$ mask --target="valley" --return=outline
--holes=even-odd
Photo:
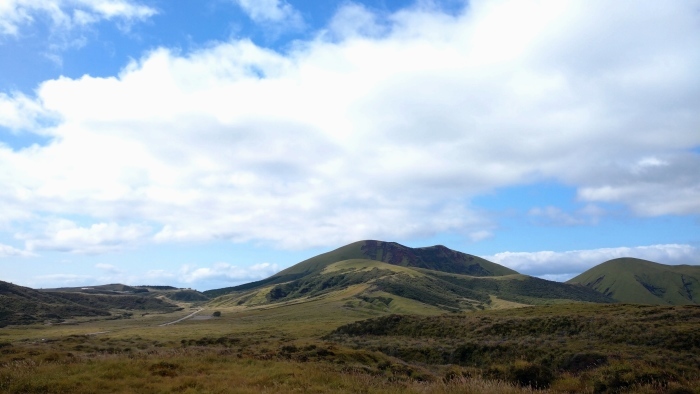
[[[671,304],[620,302],[607,293],[582,285],[553,282],[526,276],[482,259],[442,247],[412,249],[393,243],[364,240],[309,259],[264,280],[235,287],[202,292],[165,286],[137,286],[113,285],[40,290],[23,288],[3,282],[0,303],[4,325],[0,330],[0,392],[15,393],[170,392],[194,393],[261,392],[473,393],[576,392],[694,393],[700,388],[700,307],[690,302]],[[693,274],[687,268],[683,274],[687,284]],[[637,264],[624,268],[638,273]]]

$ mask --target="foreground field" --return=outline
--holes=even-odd
[[[161,326],[200,309],[192,306],[176,313],[138,315],[129,319],[84,321],[69,325],[9,327],[0,330],[0,392],[27,393],[156,392],[211,393],[240,392],[390,392],[442,393],[485,392],[508,393],[531,392],[641,392],[700,393],[700,307],[572,304],[427,316],[388,315],[370,308],[349,307],[342,301],[320,300],[286,306],[205,308],[194,317],[172,325]],[[211,318],[214,311],[221,311],[221,317]]]

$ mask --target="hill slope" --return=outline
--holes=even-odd
[[[672,266],[634,258],[618,258],[603,263],[588,270],[567,282],[571,284],[579,284],[595,290],[621,302],[660,305],[677,305],[700,304],[700,266],[690,266],[686,265]]]
[[[580,301],[591,302],[614,302],[611,298],[586,288],[530,277],[475,256],[454,251],[442,246],[411,248],[394,243],[374,241],[360,241],[306,260],[264,280],[230,288],[207,291],[206,296],[217,297],[211,304],[222,306],[252,306],[296,304],[326,298],[346,308],[364,308],[387,313],[411,313],[415,311],[438,313],[499,307],[505,305],[513,306]]]
[[[248,290],[257,288],[261,286],[277,284],[299,279],[309,275],[318,274],[327,266],[340,261],[356,259],[380,261],[394,266],[421,268],[445,272],[485,277],[518,274],[517,272],[479,257],[455,251],[440,245],[422,248],[411,248],[396,243],[370,240],[356,242],[303,261],[276,274],[266,279],[238,286],[220,289],[210,290],[204,292],[208,297],[212,298],[228,293]]]
[[[84,305],[47,293],[1,281],[0,282],[0,327],[16,324],[28,324],[42,322],[47,320],[55,321],[77,316],[107,316],[111,314],[107,311],[102,309]]]

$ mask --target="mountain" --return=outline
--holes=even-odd
[[[378,261],[397,266],[428,269],[445,272],[478,276],[499,276],[519,273],[479,257],[455,251],[441,245],[422,248],[410,248],[394,242],[387,242],[371,240],[366,240],[353,243],[323,254],[310,258],[284,270],[266,279],[238,286],[204,291],[204,293],[211,298],[228,293],[256,288],[260,286],[282,283],[318,273],[331,264],[344,260],[361,259]]]
[[[593,289],[620,302],[631,303],[663,305],[675,305],[700,304],[700,266],[679,265],[675,266],[661,264],[645,260],[633,258],[620,258],[607,261],[590,269],[570,280],[566,283],[582,285],[588,288]]]
[[[479,257],[455,251],[442,246],[411,248],[396,243],[369,240],[356,242],[301,262],[266,279],[234,287],[205,291],[205,295],[215,298],[210,305],[230,306],[237,305],[248,306],[297,304],[323,298],[333,301],[346,308],[364,308],[380,312],[413,313],[437,313],[498,307],[579,301],[594,302],[614,302],[611,298],[584,287],[543,280],[527,276]]]

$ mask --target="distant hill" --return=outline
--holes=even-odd
[[[9,325],[38,323],[46,321],[57,321],[76,316],[110,316],[109,311],[74,302],[53,294],[42,292],[29,288],[15,285],[4,281],[0,281],[0,328]]]
[[[614,302],[611,298],[586,288],[530,277],[481,258],[439,246],[420,248],[410,248],[396,243],[376,241],[360,241],[303,261],[269,278],[235,287],[205,291],[206,295],[214,299],[210,305],[241,305],[250,306],[300,303],[321,298],[331,300],[347,308],[364,308],[376,311],[398,313],[436,313],[497,307],[581,301],[590,302]]]
[[[56,288],[42,289],[42,291],[57,292],[76,292],[92,294],[126,294],[147,293],[149,292],[148,288],[142,287],[134,287],[122,284],[108,284],[106,285],[85,286],[79,287],[68,287]]]
[[[700,304],[700,266],[679,265],[675,266],[661,264],[645,260],[633,258],[618,258],[603,263],[590,269],[568,281],[569,284],[579,284],[611,297],[620,302],[661,305],[677,305]]]
[[[109,295],[132,295],[157,299],[164,297],[172,301],[193,302],[206,301],[210,298],[198,291],[190,289],[183,289],[171,286],[131,286],[120,284],[103,285],[76,287],[70,287],[47,289],[41,290],[47,292],[70,293],[96,294]],[[157,307],[154,309],[160,309],[159,304],[155,301],[148,304]],[[143,306],[145,301],[139,301]]]
[[[165,313],[182,309],[172,301],[183,301],[188,302],[209,300],[206,296],[196,291],[173,288],[175,290],[151,291],[145,288],[140,288],[119,284],[67,288],[47,289],[37,290],[0,281],[0,326],[28,324],[49,322],[56,323],[77,317],[94,316],[128,316],[131,311],[151,311]]]

